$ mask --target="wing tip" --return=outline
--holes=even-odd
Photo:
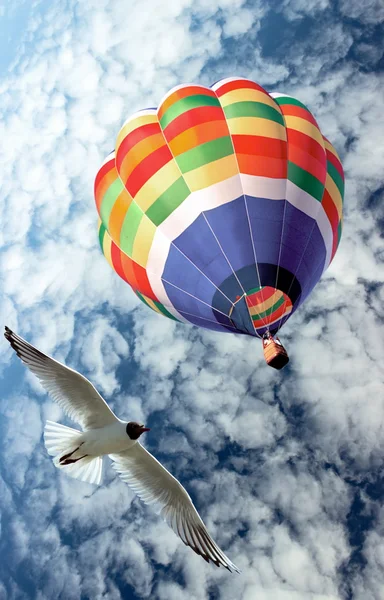
[[[7,326],[5,326],[4,336],[5,338],[9,343],[12,348],[16,353],[20,358],[20,356],[16,342],[18,340],[16,340],[14,332]]]
[[[241,574],[241,570],[222,552],[223,559],[219,560],[218,558],[215,558],[207,553],[205,553],[197,546],[193,546],[189,543],[180,538],[186,546],[192,549],[196,554],[204,559],[208,564],[213,563],[217,567],[223,567],[229,571],[230,573],[234,573]]]

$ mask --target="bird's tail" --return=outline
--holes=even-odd
[[[63,470],[68,475],[77,479],[90,483],[99,484],[101,480],[102,470],[102,458],[83,454],[81,450],[82,440],[81,442],[82,432],[66,426],[47,420],[44,431],[44,440],[47,451],[53,457],[53,461],[56,467]]]

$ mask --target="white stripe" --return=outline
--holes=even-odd
[[[159,227],[166,237],[173,241],[193,223],[203,211],[207,211],[230,202],[243,195],[240,178],[236,175],[230,178],[204,189],[193,192],[177,207]]]
[[[268,94],[273,98],[286,97],[287,97],[295,99],[294,97],[288,94],[286,94],[278,92],[273,92]]]
[[[283,200],[286,196],[286,187],[287,181],[285,178],[279,179],[244,174],[240,174],[243,193],[249,196],[274,200]]]
[[[191,323],[180,314],[173,306],[166,292],[162,279],[161,279],[169,252],[170,242],[162,233],[159,229],[157,229],[149,253],[146,269],[149,282],[153,291],[160,303],[165,305],[168,311],[176,318],[185,323]]]

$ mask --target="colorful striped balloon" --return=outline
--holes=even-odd
[[[102,250],[114,270],[130,285],[141,300],[155,311],[170,318],[215,330],[261,336],[268,331],[273,335],[304,301],[334,257],[341,236],[344,177],[341,162],[331,143],[322,135],[316,121],[306,106],[294,98],[283,94],[268,94],[258,83],[242,78],[230,78],[218,82],[210,88],[197,85],[182,85],[170,91],[157,109],[146,109],[135,114],[126,121],[117,137],[115,151],[108,156],[97,175],[95,183],[95,198],[100,219],[99,234]]]

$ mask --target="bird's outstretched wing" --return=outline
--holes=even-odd
[[[141,444],[137,443],[129,450],[109,456],[114,462],[113,466],[120,476],[136,493],[146,504],[153,505],[182,541],[208,562],[212,561],[217,566],[223,566],[231,572],[241,572],[220,549],[210,536],[203,522],[194,506],[190,497],[184,488]]]
[[[17,335],[7,327],[5,327],[5,337],[26,366],[37,376],[43,386],[50,395],[67,414],[72,419],[80,424],[84,430],[101,427],[116,422],[117,418],[104,400],[87,378],[76,371],[62,364],[41,352],[22,338]]]

